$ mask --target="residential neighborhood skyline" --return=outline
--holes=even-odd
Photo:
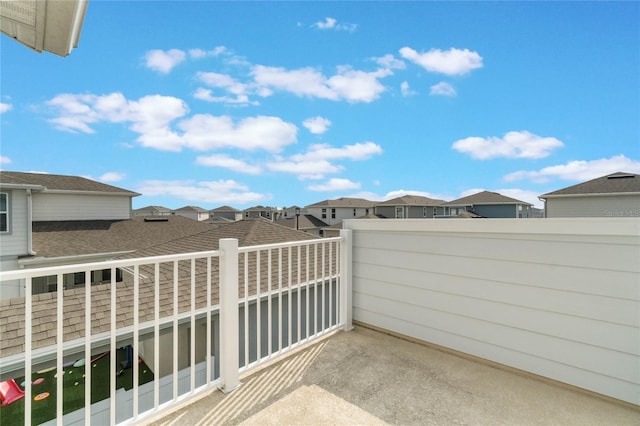
[[[253,206],[305,206],[324,199],[351,197],[383,202],[409,193],[449,201],[487,190],[543,207],[539,195],[615,172],[640,173],[640,79],[639,3],[635,2],[576,3],[352,2],[257,3],[197,2],[90,2],[77,48],[67,58],[33,52],[5,36],[1,36],[0,169],[80,176],[142,193],[132,201],[134,209],[155,204],[175,209],[191,205],[212,209],[225,204],[241,210]]]

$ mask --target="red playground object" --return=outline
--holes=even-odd
[[[23,397],[25,393],[17,384],[14,379],[11,379],[0,383],[0,398],[1,406],[5,406],[10,404]]]

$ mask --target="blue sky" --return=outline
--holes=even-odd
[[[211,209],[225,204],[241,209],[259,204],[274,206],[306,205],[327,199],[354,196],[380,201],[409,193],[450,200],[482,190],[494,191],[541,206],[538,195],[616,171],[640,172],[640,2],[218,2],[90,1],[78,47],[66,58],[36,53],[5,36],[1,36],[0,137],[0,167],[5,170],[80,175],[142,193],[134,199],[134,208],[155,204],[175,209],[189,204]]]

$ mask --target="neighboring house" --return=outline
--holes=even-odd
[[[509,197],[503,195],[495,192],[483,191],[478,193],[447,202],[443,204],[445,217],[455,217],[469,213],[486,218],[529,218],[533,217],[532,210],[533,205],[529,203]]]
[[[255,218],[262,217],[267,219],[272,220],[276,219],[277,214],[277,210],[271,207],[267,207],[259,205],[243,210],[243,214],[244,218]]]
[[[306,206],[305,209],[312,215],[331,226],[340,223],[345,219],[353,219],[362,216],[366,216],[374,212],[375,203],[366,199],[356,198],[349,198],[344,197],[332,200],[326,200]]]
[[[313,236],[258,218],[232,222],[222,226],[214,227],[180,217],[169,217],[166,221],[154,220],[146,222],[141,218],[134,219],[120,229],[116,227],[100,230],[86,230],[86,247],[90,247],[89,241],[98,241],[101,237],[111,242],[110,250],[120,249],[120,255],[111,257],[117,259],[138,258],[185,253],[218,250],[220,238],[236,238],[240,247],[295,241],[314,240]],[[132,270],[120,271],[118,278],[118,326],[130,325],[133,302]],[[39,328],[44,324],[55,323],[56,311],[56,293],[40,295],[34,302],[33,328]],[[153,268],[141,267],[139,275],[141,286],[138,302],[140,306],[153,306],[154,301],[153,284]],[[84,312],[84,292],[65,289],[65,318],[80,319]],[[0,359],[22,351],[23,343],[24,328],[0,341]],[[92,301],[95,310],[105,312],[109,309],[110,280],[104,284],[92,288]],[[24,307],[24,298],[0,302],[0,324],[5,324]],[[160,284],[163,294],[171,294],[173,286],[173,274],[168,270],[161,269]],[[92,324],[94,334],[110,330],[110,318],[107,314],[97,316]],[[43,348],[54,344],[55,340],[45,333],[33,333],[33,348]],[[128,242],[118,248],[118,241],[128,232],[137,230],[137,236],[132,236],[131,241],[144,240],[135,250],[124,251],[131,246]],[[78,338],[83,327],[82,321],[77,321],[74,326],[65,328],[65,341]],[[143,358],[153,359],[153,342],[143,338],[140,343],[140,353]],[[165,352],[161,357],[160,377],[170,370],[171,359]],[[172,311],[172,297],[160,298],[162,316]],[[67,231],[60,230],[51,238],[63,247],[63,241],[73,241],[73,236],[62,235]],[[206,265],[198,263],[195,273],[200,282],[205,281],[202,277],[206,275]],[[152,320],[154,315],[153,309],[140,310],[140,321]],[[187,328],[180,330],[179,342],[186,342],[190,334]],[[177,238],[179,229],[178,224],[195,232]],[[249,264],[249,275],[255,280],[257,268],[255,262]],[[204,327],[197,327],[196,338],[205,340]],[[199,303],[203,302],[205,289],[199,286],[197,299]],[[190,357],[180,355],[180,368],[184,368]],[[165,341],[169,342],[172,338],[163,334],[159,347],[165,347]],[[189,306],[189,297],[180,297],[180,306]],[[180,344],[182,354],[188,351],[189,344]],[[153,241],[160,234],[166,234],[164,241]],[[188,224],[203,225],[198,232]],[[276,278],[279,269],[274,267],[271,271]],[[203,353],[197,355],[198,362],[205,357]],[[218,299],[217,289],[211,297]],[[262,275],[270,270],[263,266]],[[67,253],[82,251],[80,247]],[[239,283],[245,282],[241,275]],[[213,266],[217,270],[217,260]]]
[[[446,201],[434,199],[422,196],[410,195],[406,195],[375,204],[374,213],[388,218],[394,218],[398,219],[409,218],[434,218],[435,216],[444,214],[444,209],[442,205]]]
[[[340,222],[333,225],[324,227],[320,232],[320,235],[326,238],[336,237],[340,236],[340,229],[344,229],[343,222]],[[384,216],[375,214],[369,214],[369,215],[357,217],[353,219],[387,219]]]
[[[132,212],[132,198],[141,194],[76,176],[0,171],[0,269],[11,270],[20,267],[19,262],[38,256],[37,248],[34,243],[33,224],[37,222],[123,220],[130,220]],[[19,290],[4,282],[0,292],[0,298],[4,293],[11,294]]]
[[[137,217],[138,216],[144,216],[142,217],[151,216],[169,216],[173,214],[171,210],[165,207],[161,206],[149,206],[133,210],[133,215]]]
[[[301,215],[286,218],[282,218],[276,221],[277,224],[305,232],[311,235],[321,237],[325,236],[322,230],[328,226],[328,224],[309,214],[299,214]]]
[[[296,216],[296,215],[300,216],[308,214],[308,213],[305,209],[295,205],[289,207],[285,207],[280,210],[280,218],[292,218]]]
[[[545,204],[545,217],[640,217],[640,175],[622,172],[617,172],[545,194],[539,197]]]
[[[196,206],[185,206],[173,211],[173,214],[185,217],[197,221],[203,221],[209,219],[209,211],[203,208]]]
[[[230,220],[235,221],[242,220],[243,216],[241,211],[232,207],[228,206],[222,206],[215,209],[209,211],[210,217],[216,219],[221,218]]]

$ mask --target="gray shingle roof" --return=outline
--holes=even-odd
[[[309,205],[306,206],[306,208],[321,207],[325,207],[338,208],[342,207],[351,208],[362,208],[373,207],[375,203],[366,199],[356,198],[341,197],[341,198],[330,200],[326,200]]]
[[[53,174],[0,171],[0,183],[19,185],[37,185],[42,186],[49,190],[80,192],[96,192],[122,194],[133,196],[137,196],[141,194],[124,189],[77,176],[57,175]]]
[[[521,204],[530,205],[532,204],[503,195],[495,192],[483,191],[478,193],[447,202],[442,205],[447,206],[465,206],[472,205],[495,204]]]
[[[205,209],[198,206],[185,206],[175,210],[177,212],[195,212],[204,213],[209,211]]]
[[[170,254],[216,250],[220,238],[238,238],[240,247],[281,242],[316,239],[312,236],[260,219],[249,219],[218,227],[209,227],[207,231],[144,248],[120,258],[134,258]],[[24,298],[0,300],[0,358],[24,352]],[[55,344],[56,304],[56,293],[44,293],[33,296],[33,350]],[[84,288],[64,290],[64,341],[78,339],[84,336]],[[91,286],[92,298],[92,334],[108,332],[110,328],[110,284]],[[140,280],[139,307],[140,323],[154,319],[154,267],[143,267],[139,268],[142,275]],[[132,325],[133,313],[133,294],[132,275],[125,273],[123,282],[117,284],[118,311],[117,328]],[[173,315],[173,271],[164,263],[160,269],[160,318]],[[190,262],[179,262],[179,313],[190,309]],[[206,305],[206,266],[200,259],[196,264],[196,309]],[[214,304],[218,302],[218,258],[212,260],[212,300]],[[248,268],[250,281],[249,294],[256,294],[256,260],[254,256],[249,258]],[[268,284],[266,276],[268,258],[265,254],[261,259],[261,291],[266,293]],[[240,256],[239,293],[244,296],[244,256]],[[297,283],[296,259],[298,251],[293,249],[291,281]],[[272,274],[277,274],[279,257],[272,256]],[[286,287],[289,281],[286,268],[282,268],[284,275],[282,285]],[[288,261],[288,250],[283,250],[282,261],[286,266]],[[306,263],[301,265],[301,275],[304,280]],[[274,278],[271,283],[275,290],[280,283]],[[313,255],[309,270],[313,270]],[[335,263],[331,270],[335,273]]]
[[[224,205],[226,206],[221,206],[210,211],[215,212],[241,212],[241,211],[235,208],[228,206]]]
[[[211,225],[180,216],[164,216],[161,221],[148,221],[143,217],[137,217],[126,220],[65,221],[33,222],[33,246],[37,257],[49,257],[70,256],[135,250],[203,232],[210,229]]]
[[[134,209],[134,212],[140,212],[138,213],[148,212],[169,213],[171,212],[171,209],[161,206],[145,206],[147,207],[137,208],[139,209]]]
[[[405,195],[400,197],[377,203],[375,205],[398,205],[421,206],[438,206],[444,203],[444,200],[434,199],[428,197],[413,195]]]
[[[543,195],[539,198],[568,195],[593,194],[633,193],[640,193],[640,175],[636,174],[621,172],[611,174],[558,190]]]
[[[311,229],[320,228],[328,226],[325,222],[319,219],[312,215],[299,215],[298,220],[298,229]],[[295,229],[296,225],[296,217],[292,217],[276,221],[276,223],[286,227]]]

